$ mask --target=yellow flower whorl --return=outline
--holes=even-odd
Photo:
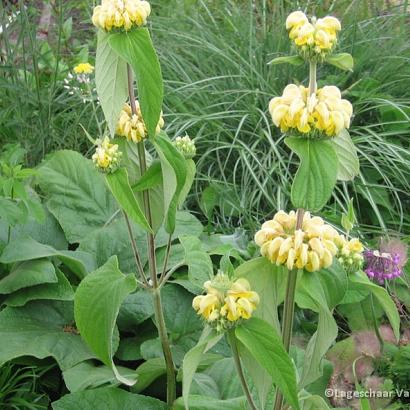
[[[331,51],[337,42],[337,32],[341,30],[341,26],[340,22],[337,18],[330,16],[317,19],[314,16],[310,21],[304,13],[300,11],[295,11],[290,14],[286,21],[286,28],[289,32],[289,38],[293,41],[297,48],[305,57],[322,56]]]
[[[349,128],[353,111],[351,103],[347,99],[342,99],[340,90],[335,86],[325,86],[309,96],[309,89],[301,85],[290,84],[285,87],[282,96],[272,98],[269,104],[269,111],[272,117],[272,121],[276,126],[281,128],[282,132],[286,132],[290,129],[294,129],[304,134],[313,132],[331,137],[335,136],[345,129]]]
[[[208,281],[203,284],[207,295],[198,295],[193,299],[192,306],[209,324],[215,326],[218,331],[230,328],[236,322],[241,319],[248,320],[259,303],[259,297],[257,293],[251,290],[249,282],[243,278],[238,279],[233,282],[224,274],[218,273],[212,281]]]
[[[294,211],[287,213],[283,211],[279,211],[275,215],[273,219],[264,223],[261,229],[255,234],[255,241],[257,245],[261,247],[261,254],[272,262],[278,265],[285,265],[290,270],[294,268],[303,269],[313,272],[330,266],[338,251],[337,241],[340,240],[340,236],[334,228],[324,222],[322,218],[316,216],[312,217],[309,212],[305,212],[302,225],[302,229],[295,230],[297,217]]]
[[[140,108],[138,101],[136,101],[137,114],[132,114],[131,108],[129,104],[125,104],[120,114],[119,120],[117,124],[116,133],[120,136],[126,137],[130,141],[137,143],[146,138],[147,136],[147,132],[145,124],[143,120]],[[164,121],[161,114],[161,116],[156,128],[156,134],[158,134],[164,125]]]
[[[95,7],[93,12],[92,21],[94,25],[106,31],[110,31],[114,28],[129,30],[134,26],[139,27],[145,25],[148,17],[150,15],[151,9],[149,2],[142,0],[102,0],[102,4]]]
[[[74,73],[79,74],[90,74],[94,71],[94,67],[91,64],[87,63],[80,63],[73,68]]]
[[[363,251],[364,253],[364,247],[358,238],[353,238],[348,240],[342,235],[339,240],[337,244],[338,248],[338,255],[337,255],[339,263],[343,266],[348,273],[352,273],[357,271],[362,268],[364,260]]]
[[[96,142],[97,146],[95,152],[92,157],[92,159],[95,165],[100,171],[108,173],[115,171],[118,167],[122,153],[120,152],[117,144],[110,144],[110,138],[106,137],[102,140],[98,139]]]

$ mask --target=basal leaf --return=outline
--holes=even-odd
[[[74,293],[72,288],[64,273],[60,269],[56,269],[57,283],[45,283],[21,289],[8,296],[4,303],[8,306],[22,306],[32,300],[54,300],[69,301],[74,299]]]
[[[143,118],[147,128],[148,133],[151,138],[155,137],[156,128],[159,121],[162,107],[163,95],[163,85],[160,64],[149,33],[148,28],[140,28],[124,33],[118,33],[109,35],[109,42],[113,50],[132,67],[137,79],[138,97],[140,104]]]
[[[95,68],[95,74],[96,88],[103,111],[112,136],[114,136],[117,124],[121,110],[128,96],[127,73],[126,61],[119,56],[111,47],[108,40],[111,35],[100,29],[97,36],[97,44]]]
[[[79,241],[92,231],[103,226],[111,217],[118,208],[115,200],[107,188],[104,179],[95,168],[92,163],[77,152],[64,150],[53,153],[48,158],[39,168],[37,176],[40,187],[47,197],[47,207],[60,223],[69,242],[73,243]]]
[[[166,404],[155,398],[131,393],[115,387],[102,387],[100,388],[82,391],[65,395],[57,401],[53,402],[52,405],[53,410],[69,410],[78,409],[84,410],[107,409],[130,410],[166,410],[167,408]]]
[[[121,304],[127,295],[136,289],[137,283],[134,275],[123,275],[118,268],[118,262],[116,257],[112,257],[99,269],[85,277],[77,289],[75,296],[75,319],[82,337],[102,362],[111,368],[119,381],[128,385],[132,385],[135,381],[127,379],[119,374],[113,362],[113,335],[116,321]]]
[[[95,262],[93,256],[87,253],[79,251],[71,251],[57,250],[50,246],[42,244],[29,237],[25,237],[9,243],[4,249],[0,259],[0,263],[12,263],[39,259],[51,257],[55,257],[59,259],[76,274],[80,278],[84,277],[87,273],[87,268],[95,266]]]
[[[23,356],[33,356],[40,359],[52,357],[57,361],[61,369],[65,370],[85,360],[95,357],[82,340],[74,326],[74,322],[72,302],[52,302],[34,301],[21,308],[7,307],[0,312],[0,340],[8,342],[0,343],[0,365],[15,358]]]
[[[111,368],[103,365],[99,366],[94,365],[91,361],[84,361],[63,372],[64,381],[69,391],[73,393],[88,389],[100,387],[107,384],[115,386],[120,384]],[[137,376],[135,370],[128,369],[124,367],[118,367],[122,374],[131,380]]]
[[[18,290],[24,288],[45,283],[53,283],[57,282],[54,265],[46,259],[38,259],[15,264],[8,275],[3,277],[0,281],[0,294],[9,294]]]
[[[291,191],[291,199],[295,208],[303,208],[313,212],[317,212],[325,206],[331,195],[335,185],[337,177],[338,161],[334,148],[324,140],[302,138],[298,137],[289,137],[285,139],[286,144],[297,154],[301,162],[298,170],[294,178]]]

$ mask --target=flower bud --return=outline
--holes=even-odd
[[[92,157],[92,159],[96,167],[101,171],[105,173],[109,173],[113,172],[118,168],[122,154],[118,149],[119,148],[117,144],[110,144],[110,138],[106,137],[102,140],[98,139],[96,142],[97,146],[95,152]]]
[[[192,141],[188,135],[183,136],[185,137],[176,137],[175,141],[173,143],[174,145],[181,153],[186,159],[192,159],[196,154],[196,147],[194,141]]]

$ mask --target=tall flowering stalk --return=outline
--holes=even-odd
[[[163,88],[159,64],[148,30],[144,27],[151,12],[150,4],[144,0],[102,0],[102,4],[95,7],[92,18],[93,23],[99,30],[96,69],[96,82],[102,107],[112,134],[126,138],[129,143],[137,146],[140,175],[142,179],[147,172],[147,161],[145,147],[145,143],[149,138],[162,156],[161,145],[157,145],[154,141],[164,124],[161,109]],[[169,238],[163,269],[159,272],[156,261],[154,227],[150,194],[146,188],[142,193],[143,206],[141,210],[130,185],[126,169],[120,167],[120,154],[118,145],[111,143],[109,137],[104,137],[97,145],[93,160],[98,169],[106,174],[107,183],[123,211],[135,259],[136,269],[140,276],[139,285],[149,290],[152,295],[155,315],[155,322],[161,343],[166,366],[167,382],[167,403],[171,407],[176,397],[175,368],[166,327],[161,297],[161,288],[168,278],[166,274],[171,245],[172,233],[175,228],[175,208],[169,219],[174,225],[168,226]],[[131,219],[147,231],[147,242],[149,277],[146,275],[132,230]],[[134,93],[134,73],[136,74],[139,97],[137,102]],[[112,89],[112,94],[107,95],[106,90],[109,86],[106,81],[119,85]],[[166,148],[172,147],[172,143],[164,136],[162,141]],[[174,148],[174,154],[180,155],[180,167],[185,167],[184,158]],[[109,74],[117,78],[107,78],[106,70],[111,67],[117,68]],[[117,99],[123,109],[119,111],[112,99]],[[150,75],[145,77],[145,65],[149,65]],[[144,59],[138,58],[138,54],[142,50]],[[125,102],[127,94],[129,103]]]
[[[278,63],[301,59],[309,64],[309,86],[290,84],[284,90],[282,96],[272,98],[269,104],[269,109],[273,123],[290,136],[284,141],[301,158],[301,164],[293,182],[291,199],[297,210],[288,214],[282,211],[278,212],[272,220],[264,223],[261,230],[255,235],[255,241],[261,248],[261,254],[273,263],[286,266],[289,270],[288,274],[282,323],[282,337],[285,349],[289,351],[291,342],[297,279],[299,270],[304,270],[313,273],[331,265],[335,256],[342,260],[350,255],[349,243],[319,217],[312,217],[309,211],[319,211],[326,203],[330,197],[337,179],[338,153],[330,143],[332,138],[338,138],[341,133],[349,128],[353,111],[351,103],[341,97],[341,92],[336,86],[328,85],[318,89],[317,84],[317,64],[328,61],[337,44],[337,35],[341,28],[339,20],[331,16],[318,19],[314,16],[310,20],[301,10],[290,14],[286,21],[286,27],[298,56],[278,58]],[[274,409],[279,410],[282,406],[283,397],[277,390]]]

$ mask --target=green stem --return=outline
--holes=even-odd
[[[286,290],[284,306],[284,310],[282,326],[282,338],[284,346],[287,352],[289,352],[291,343],[294,314],[295,300],[295,294],[298,270],[294,269],[289,271]],[[305,212],[301,207],[297,211],[297,220],[295,230],[301,229],[302,228],[304,212]],[[283,397],[277,388],[276,398],[275,399],[274,410],[280,410],[282,407]]]
[[[12,228],[10,224],[8,227],[7,244],[9,244],[11,239],[11,236]],[[14,200],[14,189],[12,186],[11,191],[11,200]]]
[[[166,366],[167,382],[167,404],[171,408],[176,398],[176,389],[175,368],[173,360],[163,312],[160,290],[158,284],[155,249],[155,239],[153,233],[147,232],[148,253],[148,257],[150,276],[150,286],[152,290],[156,323],[157,328],[162,347]],[[137,114],[133,83],[133,79],[131,67],[127,64],[128,84],[129,97],[132,113]],[[137,144],[141,177],[145,173],[147,168],[144,140]],[[152,216],[149,191],[144,189],[143,194],[144,213],[150,226],[152,227]]]
[[[243,389],[249,404],[249,405],[252,410],[258,410],[254,402],[245,378],[236,342],[235,334],[234,333],[234,329],[232,329],[227,332],[227,336],[229,344],[230,344],[236,369]]]
[[[315,61],[310,61],[309,70],[309,95],[311,95],[317,91],[316,72],[317,74],[317,62]]]
[[[128,216],[126,212],[124,210],[123,212],[126,223],[129,236],[134,256],[135,263],[145,287],[148,287],[148,283],[141,260],[136,243],[133,233],[131,224]]]

